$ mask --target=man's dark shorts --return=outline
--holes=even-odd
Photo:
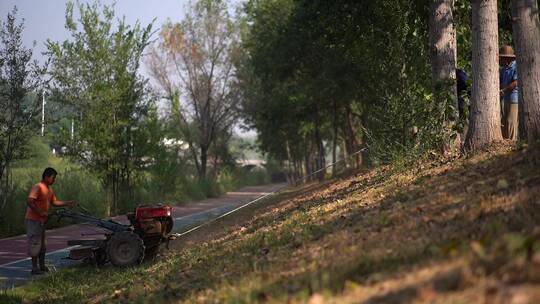
[[[32,220],[30,219],[26,219],[25,222],[27,234],[28,248],[28,252],[29,256],[33,257],[37,257],[43,250],[44,253],[46,248],[45,233],[45,224],[39,221]]]

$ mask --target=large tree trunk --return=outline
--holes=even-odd
[[[536,1],[530,0],[513,0],[512,10],[513,20],[513,30],[514,38],[517,54],[517,66],[519,78],[518,83],[519,87],[519,91],[522,97],[521,101],[525,127],[528,140],[530,142],[540,139],[540,24],[538,14],[538,5]]]
[[[337,149],[338,131],[338,123],[337,121],[338,117],[337,104],[335,100],[333,102],[333,128],[332,149],[332,177],[335,177],[337,172],[337,166],[336,164],[337,160],[336,153]]]
[[[465,144],[466,150],[473,150],[490,143],[502,139],[500,120],[500,106],[498,90],[499,84],[498,61],[498,35],[497,0],[474,0],[472,8],[473,39],[472,43],[473,59],[472,65],[473,73],[472,96],[472,104],[470,124]]]
[[[285,149],[288,162],[288,168],[287,175],[288,183],[292,185],[295,185],[296,177],[295,175],[297,170],[296,161],[292,156],[290,149],[289,140],[285,140]]]
[[[459,147],[459,140],[453,139],[451,136],[458,118],[457,90],[456,85],[456,32],[453,23],[453,12],[454,0],[431,0],[429,23],[430,51],[431,59],[432,83],[437,105],[442,116],[443,116],[444,132],[442,147],[445,152]],[[447,116],[448,103],[453,103],[454,112]]]
[[[293,177],[294,185],[296,185],[301,181],[299,180],[303,174],[301,160],[295,158],[293,163],[294,165],[294,170]]]

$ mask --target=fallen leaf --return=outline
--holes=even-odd
[[[501,179],[499,179],[497,183],[497,189],[501,190],[505,190],[509,188],[509,184],[507,180],[503,178]]]
[[[479,242],[475,241],[470,244],[472,250],[478,257],[483,258],[486,256],[485,251],[483,247]]]
[[[317,293],[314,293],[310,298],[308,303],[311,304],[323,304],[324,302],[324,298],[321,294]]]

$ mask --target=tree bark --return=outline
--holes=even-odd
[[[500,106],[498,89],[499,85],[498,60],[498,35],[497,0],[473,0],[472,12],[473,16],[472,20],[473,28],[472,55],[473,59],[472,64],[473,73],[471,117],[465,145],[465,150],[475,150],[482,146],[502,139],[500,120]]]
[[[337,121],[338,117],[337,104],[335,100],[333,102],[333,127],[332,158],[332,177],[336,176],[337,169],[336,160],[337,162],[336,153],[337,147],[338,129],[338,125]]]
[[[5,164],[7,165],[2,169],[4,173],[4,175],[0,175],[0,183],[2,183],[2,177],[5,177],[5,183],[3,183],[0,187],[0,205],[1,203],[0,210],[0,219],[2,219],[3,218],[4,210],[7,204],[10,192],[10,174],[11,174],[10,170],[9,165]]]
[[[321,134],[320,135],[320,130],[319,126],[321,122],[317,121],[315,129],[315,146],[317,150],[316,155],[315,168],[314,172],[315,171],[322,170],[321,171],[316,174],[318,180],[320,181],[324,180],[325,173],[327,173],[323,170],[320,169],[324,168],[325,164],[325,152],[324,145]]]
[[[208,148],[204,147],[201,147],[200,164],[199,178],[202,179],[206,177],[207,170],[208,152]]]
[[[513,0],[512,8],[513,24],[513,32],[517,56],[517,68],[519,77],[518,84],[521,97],[523,116],[528,141],[531,142],[540,139],[540,24],[538,14],[538,5],[536,1],[530,0]]]
[[[305,175],[308,176],[304,181],[310,181],[312,178],[313,177],[309,176],[312,172],[311,163],[312,153],[311,148],[307,149],[306,147],[304,156],[305,170]]]
[[[457,122],[458,114],[456,79],[456,31],[453,24],[453,12],[454,0],[431,0],[430,8],[429,27],[430,50],[432,77],[432,83],[437,105],[443,118],[443,140],[442,144],[444,152],[459,148],[459,140],[452,139],[452,134],[455,130],[454,126]],[[449,103],[453,103],[454,112],[447,117],[447,109]]]

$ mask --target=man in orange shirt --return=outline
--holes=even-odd
[[[25,223],[27,232],[28,248],[28,253],[31,257],[32,263],[32,274],[42,274],[48,270],[45,264],[46,241],[45,236],[45,224],[48,219],[48,212],[51,205],[58,206],[72,206],[77,203],[74,201],[61,201],[57,199],[51,186],[55,181],[57,173],[55,169],[49,167],[44,170],[41,181],[32,187],[27,200],[27,209],[25,219]]]

